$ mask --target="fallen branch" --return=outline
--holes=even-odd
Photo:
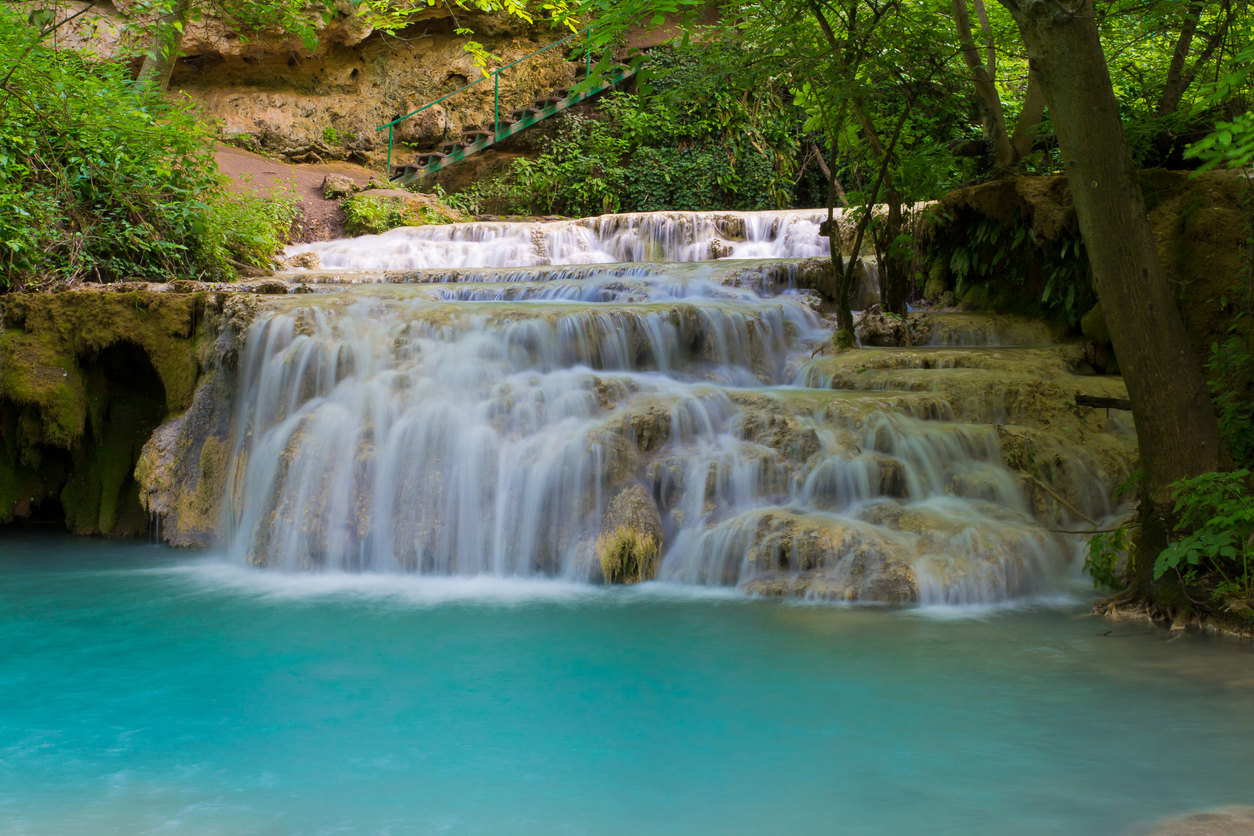
[[[1120,530],[1121,526],[1114,528],[1097,529],[1083,530],[1072,530],[1052,528],[1048,530],[1054,533],[1059,533],[1073,535],[1089,535],[1103,533],[1111,533]]]
[[[1052,497],[1065,507],[1095,527],[1099,525],[1096,521],[1083,513],[1053,490],[1050,486],[1036,476],[1030,477]]]
[[[1114,398],[1084,395],[1077,393],[1075,396],[1075,402],[1077,406],[1084,406],[1093,408],[1097,408],[1131,410],[1131,405],[1129,399]]]

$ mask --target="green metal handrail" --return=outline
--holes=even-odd
[[[565,43],[589,32],[594,27],[588,26],[560,40],[550,44],[507,65],[496,69],[480,78],[446,95],[423,106],[412,112],[380,126],[377,130],[389,129],[389,140],[387,164],[387,171],[391,172],[391,164],[394,140],[394,129],[397,124],[437,104],[441,103],[490,78],[493,78],[494,96],[494,118],[493,131],[494,141],[500,141],[499,77],[502,72],[550,49]],[[585,54],[586,71],[585,78],[591,75],[591,50]]]

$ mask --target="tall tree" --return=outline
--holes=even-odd
[[[974,87],[985,109],[989,115],[986,138],[992,141],[995,151],[995,165],[1010,167],[1032,151],[1037,126],[1043,118],[1045,103],[1038,80],[1034,74],[1029,73],[1023,104],[1013,135],[1008,130],[1000,93],[997,84],[996,42],[982,0],[973,0],[985,39],[985,56],[983,62],[973,37],[968,8],[966,0],[952,0],[953,18],[963,58],[970,71]]]
[[[1221,456],[1217,422],[1198,360],[1193,354],[1158,255],[1098,33],[1092,0],[1080,0],[1070,7],[1059,0],[999,0],[1013,15],[1027,49],[1031,70],[1038,76],[1054,125],[1093,274],[1093,281],[1128,389],[1137,431],[1141,465],[1141,534],[1134,560],[1132,592],[1173,605],[1171,589],[1156,588],[1152,569],[1157,555],[1168,543],[1172,525],[1170,484],[1217,468]]]

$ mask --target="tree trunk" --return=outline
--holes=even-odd
[[[1171,528],[1170,483],[1218,468],[1220,448],[1217,423],[1198,360],[1194,356],[1159,259],[1095,24],[1093,0],[1083,0],[1073,10],[1047,0],[1001,0],[1016,20],[1027,49],[1031,69],[1038,75],[1055,127],[1093,275],[1093,281],[1129,393],[1137,432],[1142,474],[1141,497],[1142,532],[1133,563],[1133,593],[1174,607],[1179,600],[1170,586],[1153,582],[1153,562],[1167,543]]]
[[[1182,83],[1185,75],[1185,65],[1203,9],[1203,4],[1198,0],[1194,0],[1184,9],[1181,30],[1175,44],[1164,87],[1157,110],[1160,116],[1174,112],[1184,92],[1185,87]]]
[[[979,51],[973,39],[966,0],[951,0],[956,28],[964,59],[972,75],[974,85],[991,118],[991,131],[996,150],[996,166],[1012,165],[1015,161],[1014,150],[1007,132],[1002,105],[996,86],[986,67],[981,61]]]
[[[167,89],[174,66],[181,49],[186,27],[192,7],[192,0],[178,0],[177,6],[159,18],[153,47],[145,56],[136,84],[140,88],[150,87],[163,91]]]
[[[905,320],[907,313],[907,297],[908,293],[907,266],[903,258],[893,253],[894,245],[901,232],[903,219],[901,198],[895,187],[886,183],[885,192],[885,199],[887,203],[887,212],[884,254],[880,264],[881,290],[881,304],[883,312],[894,314]]]
[[[821,153],[816,143],[814,147],[823,171],[827,176],[829,186],[827,200],[827,220],[821,232],[826,234],[829,240],[829,248],[832,295],[836,306],[837,324],[837,331],[847,334],[847,344],[840,347],[852,347],[854,339],[853,321],[849,298],[850,286],[847,280],[846,265],[843,257],[841,232],[834,215],[837,193],[840,188],[832,170],[822,160]],[[834,139],[831,143],[834,164],[836,156],[836,143]]]
[[[1029,71],[1028,79],[1023,106],[1011,140],[1015,155],[1016,162],[1026,157],[1032,152],[1038,127],[1044,117],[1045,99],[1036,73]]]
[[[985,40],[986,71],[991,79],[996,80],[997,74],[996,46],[994,36],[983,0],[972,0]]]

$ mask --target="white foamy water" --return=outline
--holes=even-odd
[[[622,214],[553,222],[486,222],[399,228],[382,234],[342,240],[289,246],[285,253],[317,252],[324,268],[371,270],[538,266],[633,262],[694,262],[721,259],[772,259],[823,256],[829,252],[827,239],[819,235],[819,225],[826,216],[825,210],[793,210],[772,212],[675,212]]]
[[[1038,525],[1018,477],[1006,469],[993,427],[959,423],[943,399],[885,408],[871,394],[829,392],[830,380],[816,378],[808,357],[828,334],[808,295],[791,292],[794,263],[765,260],[714,269],[710,257],[779,259],[825,254],[818,212],[623,214],[549,224],[493,223],[427,227],[320,245],[324,264],[364,272],[365,281],[419,281],[404,292],[339,290],[324,303],[316,293],[263,314],[246,336],[229,501],[229,553],[234,562],[310,572],[292,592],[340,589],[375,594],[394,588],[419,601],[564,595],[602,577],[601,550],[611,504],[633,490],[656,506],[661,535],[659,579],[677,589],[733,589],[841,600],[920,601],[971,607],[1050,591],[1071,566],[1071,546]],[[935,343],[1037,340],[1040,335],[961,325],[937,331]],[[652,261],[646,268],[532,267]],[[376,271],[427,268],[416,277]]]

